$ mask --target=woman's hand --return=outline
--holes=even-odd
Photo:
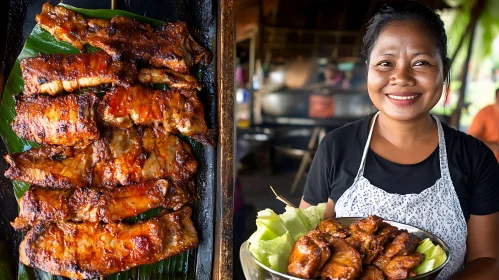
[[[496,279],[497,275],[499,275],[499,241],[497,237],[499,234],[499,213],[481,216],[475,215],[471,215],[468,224],[467,251],[465,268],[459,273],[455,275],[452,279],[457,280],[471,279],[475,280],[486,279]]]
[[[329,198],[327,203],[326,205],[326,209],[323,216],[324,216],[324,219],[328,218],[336,216],[335,215],[334,209],[334,205],[335,205],[333,200]],[[299,207],[299,208],[304,209],[309,207],[312,206],[312,205],[306,202],[302,197]]]

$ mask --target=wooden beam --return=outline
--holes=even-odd
[[[218,6],[217,29],[217,74],[218,120],[217,163],[217,186],[215,202],[215,231],[213,267],[212,279],[233,279],[233,194],[235,181],[234,166],[234,51],[235,47],[233,1],[218,0]]]
[[[361,36],[362,38],[363,33],[359,31],[336,30],[330,30],[314,29],[292,28],[277,27],[271,26],[265,26],[264,24],[263,28],[264,26],[265,31],[269,31],[273,30],[278,33],[290,33],[313,34],[323,35],[338,36],[349,36],[354,37]]]

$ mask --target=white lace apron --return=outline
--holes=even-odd
[[[402,195],[389,193],[373,185],[363,176],[366,158],[375,122],[379,112],[374,117],[364,150],[359,170],[354,182],[335,203],[335,212],[337,217],[366,217],[372,214],[379,216],[385,219],[407,224],[421,228],[438,236],[450,247],[450,259],[448,265],[442,270],[437,279],[447,279],[462,268],[466,252],[467,225],[454,187],[450,176],[447,159],[445,139],[440,121],[435,117],[438,128],[440,163],[441,178],[432,186],[418,194],[410,194]]]

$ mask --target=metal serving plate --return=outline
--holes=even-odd
[[[267,267],[253,257],[249,250],[249,244],[247,240],[241,245],[240,254],[240,259],[246,279],[251,280],[312,280],[310,279],[304,279],[278,272]],[[396,222],[386,220],[384,221],[400,229],[404,229],[422,239],[429,238],[435,245],[440,245],[447,255],[448,257],[451,251],[445,242],[435,235],[416,227]],[[449,258],[447,258],[446,261],[437,268],[427,273],[406,279],[413,280],[432,280],[436,278],[441,270],[448,264]],[[349,225],[358,220],[362,219],[364,218],[352,217],[345,217],[341,218],[337,218],[343,225]]]

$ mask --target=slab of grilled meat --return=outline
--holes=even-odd
[[[190,207],[184,207],[178,211],[130,225],[122,223],[114,223],[104,224],[97,222],[72,223],[68,222],[57,223],[51,222],[39,224],[30,231],[20,245],[20,260],[23,264],[44,270],[52,274],[78,279],[93,278],[126,270],[139,265],[153,263],[195,247],[198,245],[198,236],[191,219],[192,211]]]
[[[373,260],[372,264],[384,272],[389,279],[405,279],[414,274],[413,270],[424,260],[424,255],[414,251],[420,241],[420,238],[406,231],[402,231],[390,243],[385,246],[383,253],[378,256]]]
[[[162,178],[167,178],[175,182],[184,182],[192,178],[197,170],[197,162],[192,152],[191,146],[174,135],[166,132],[161,127],[155,128],[146,127],[137,129],[133,128],[126,129],[118,128],[113,128],[111,139],[107,144],[106,155],[94,165],[92,173],[93,180],[92,184],[96,186],[105,186],[112,187],[118,185],[126,185],[147,180],[152,180]]]
[[[21,138],[41,144],[73,146],[84,146],[98,139],[100,134],[97,126],[96,117],[96,104],[98,101],[97,97],[92,93],[82,93],[84,94],[62,96],[58,97],[16,95],[16,111],[17,115],[11,125],[14,132]]]
[[[377,232],[376,231],[376,236],[382,246],[384,246],[388,243],[392,241],[398,235],[404,231],[402,230],[401,230],[394,226],[386,222],[382,222],[379,226]]]
[[[195,77],[191,75],[177,73],[171,70],[163,68],[144,68],[140,70],[138,78],[141,83],[146,84],[166,84],[170,88],[175,88],[180,89],[191,90],[196,89],[201,91],[202,87]],[[185,92],[191,92],[190,90]]]
[[[325,233],[331,236],[341,238],[346,238],[348,234],[348,227],[347,227],[340,223],[337,219],[333,218],[328,218],[319,223],[317,229],[323,233]]]
[[[31,184],[55,188],[67,188],[84,187],[90,185],[93,161],[94,147],[95,143],[104,140],[99,140],[90,145],[82,148],[59,146],[42,146],[38,148],[33,148],[25,152],[5,155],[5,159],[10,166],[6,171],[4,175],[9,179],[22,181]]]
[[[137,70],[135,64],[121,61],[115,61],[106,53],[101,51],[94,53],[70,54],[40,54],[36,57],[26,58],[21,61],[22,76],[25,83],[24,94],[28,95],[44,93],[51,95],[55,95],[64,92],[72,92],[77,89],[105,84],[115,84],[127,87],[137,79]]]
[[[295,243],[288,261],[288,265],[287,270],[288,274],[294,276],[302,278],[309,279],[319,276],[319,272],[331,255],[331,250],[329,246],[327,237],[323,233],[318,230],[313,230],[298,239]]]
[[[348,227],[350,236],[344,240],[352,246],[361,253],[363,262],[363,264],[369,264],[382,252],[383,248],[380,243],[380,239],[375,236],[375,234],[382,222],[382,218],[372,215],[367,218],[357,221],[353,223]]]
[[[184,135],[195,139],[205,145],[214,145],[214,131],[208,129],[207,125],[204,118],[204,109],[203,105],[195,95],[195,91],[191,90],[156,90],[137,85],[127,88],[117,87],[106,93],[98,111],[100,119],[107,125],[121,127],[132,127],[133,124],[151,126],[155,127],[162,125],[165,130],[172,133],[180,132]]]
[[[420,238],[406,231],[402,231],[400,234],[395,237],[393,241],[385,246],[384,250],[384,254],[388,257],[393,257],[397,255],[401,255],[405,256],[414,252],[421,241]]]
[[[126,218],[133,217],[154,208],[161,207],[168,209],[178,210],[184,205],[192,201],[188,192],[179,184],[171,184],[166,180],[161,179],[154,181],[148,181],[125,187],[111,189],[99,188],[84,188],[69,190],[48,189],[39,187],[32,187],[19,199],[19,215],[11,225],[17,230],[26,230],[39,223],[48,221],[61,222],[68,221],[79,222],[83,221],[92,222],[102,222],[107,223],[120,221]]]
[[[90,145],[82,148],[57,146],[45,146],[32,149],[22,153],[16,153],[4,156],[10,166],[4,175],[13,180],[17,180],[44,187],[68,189],[73,188],[92,186],[99,187],[114,187],[120,185],[128,185],[146,180],[153,180],[167,178],[175,182],[188,181],[197,172],[197,162],[192,152],[190,145],[172,134],[167,133],[160,128],[131,128],[127,129],[115,128],[102,133],[101,138]]]
[[[388,258],[384,256],[380,259],[384,259],[383,262],[378,261],[374,263],[380,270],[382,270],[389,279],[405,279],[414,276],[414,269],[421,264],[424,260],[424,254],[417,252],[407,255],[398,255],[392,258]]]
[[[110,20],[96,19],[87,19],[79,14],[60,6],[51,6],[48,2],[43,6],[42,13],[36,16],[36,20],[41,27],[51,33],[56,39],[70,43],[80,50],[86,43],[105,51],[116,59],[124,58],[134,60],[138,60],[146,62],[157,67],[166,67],[181,73],[188,73],[192,65],[199,63],[208,64],[210,60],[210,54],[192,38],[188,32],[186,22],[179,22],[169,23],[154,28],[147,24],[141,23],[133,19],[121,16],[114,17]]]
[[[321,279],[325,280],[336,279],[352,280],[357,278],[360,274],[362,269],[362,258],[359,252],[356,250],[343,239],[332,237],[330,240],[331,251],[332,253],[329,259],[320,271]]]

